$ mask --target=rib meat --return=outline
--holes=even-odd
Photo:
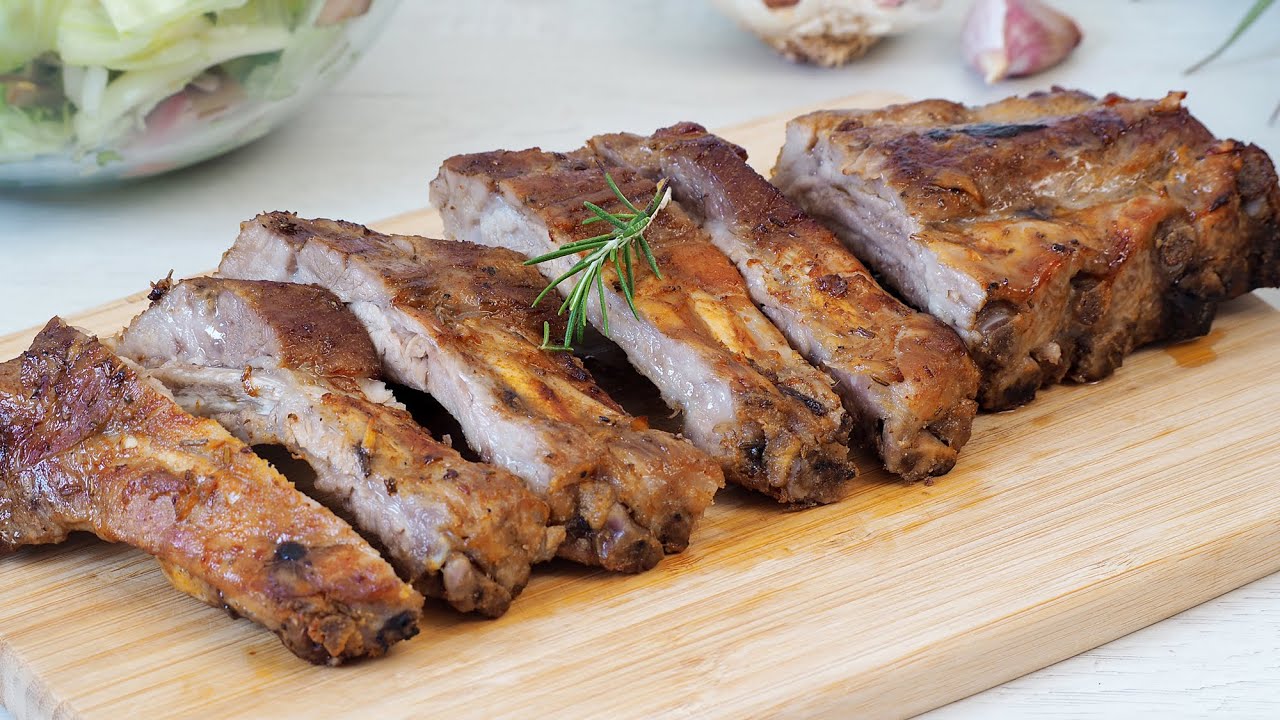
[[[168,387],[184,410],[218,420],[239,438],[253,444],[280,444],[313,467],[315,494],[383,547],[400,574],[427,596],[442,597],[459,610],[500,616],[528,581],[531,564],[550,558],[564,533],[547,527],[548,509],[519,479],[496,467],[469,462],[421,428],[376,378],[381,374],[377,352],[357,317],[333,295],[315,286],[197,277],[177,284],[129,325],[115,349],[150,369],[150,374]]]
[[[589,373],[570,355],[539,350],[543,322],[556,320],[547,311],[530,308],[541,278],[513,253],[463,243],[404,236],[385,236],[353,224],[271,213],[245,223],[236,244],[225,255],[219,271],[223,276],[308,282],[327,287],[349,305],[368,329],[390,380],[430,392],[460,423],[470,443],[484,458],[513,472],[550,505],[552,522],[563,526],[568,536],[558,551],[563,557],[620,571],[640,571],[654,566],[665,552],[682,551],[695,524],[724,478],[713,462],[688,444],[629,416],[596,386]]]
[[[126,542],[156,557],[175,587],[210,604],[254,620],[276,633],[291,651],[310,662],[336,664],[351,658],[382,655],[392,643],[414,635],[423,599],[349,526],[303,494],[215,422],[187,415],[150,379],[96,341],[54,318],[21,357],[0,365],[0,549],[61,542],[73,531],[89,531],[110,542]]]
[[[833,501],[845,493],[855,474],[845,443],[851,427],[830,379],[807,363],[754,305],[737,270],[675,202],[658,214],[645,233],[662,271],[662,279],[643,269],[635,272],[637,318],[607,269],[605,279],[610,339],[626,352],[631,363],[660,390],[667,404],[683,413],[684,435],[719,461],[729,479],[788,503],[809,504]],[[454,237],[476,243],[503,246],[530,257],[597,233],[598,226],[581,224],[592,215],[582,205],[588,200],[615,212],[624,210],[607,186],[597,160],[584,153],[566,155],[535,150],[457,156],[446,161],[431,189],[432,202],[442,213],[447,231]],[[628,197],[643,205],[655,194],[655,182],[630,170],[606,167]],[[537,266],[548,277],[558,276],[576,261],[572,256]],[[593,325],[602,329],[600,305],[593,299],[588,314]]]
[[[800,353],[833,377],[860,439],[875,448],[889,470],[911,480],[949,472],[971,431],[979,375],[956,333],[929,315],[912,310],[881,288],[862,264],[827,229],[801,211],[747,164],[745,151],[688,122],[663,130],[648,138],[627,134],[602,135],[587,145],[610,164],[635,170],[655,179],[668,177],[677,199],[740,270],[753,299]]]
[[[1029,401],[1040,386],[1062,380],[1091,381],[1110,375],[1132,349],[1149,342],[1194,337],[1207,332],[1219,302],[1280,281],[1280,195],[1271,160],[1258,147],[1215,138],[1180,105],[1181,93],[1146,102],[1057,90],[970,108],[937,99],[873,111],[824,111],[792,120],[773,180],[804,209],[828,222],[861,259],[911,303],[953,326],[965,341],[984,376],[978,400],[985,408],[1003,409]]]

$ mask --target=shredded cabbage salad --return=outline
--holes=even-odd
[[[163,139],[185,124],[213,119],[247,101],[283,99],[293,94],[342,39],[342,23],[367,12],[371,0],[0,0],[0,163],[20,161],[60,152],[97,158],[100,164],[119,157],[117,150],[132,143]]]

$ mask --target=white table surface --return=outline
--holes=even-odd
[[[426,204],[427,183],[443,158],[459,152],[532,146],[571,149],[592,133],[625,129],[644,131],[687,118],[713,127],[873,88],[977,102],[1057,84],[1099,92],[1158,97],[1171,88],[1189,90],[1188,105],[1216,134],[1249,140],[1280,157],[1280,128],[1266,124],[1280,94],[1280,8],[1271,10],[1225,57],[1189,78],[1180,72],[1226,36],[1249,2],[1058,0],[1084,27],[1085,42],[1065,65],[1033,78],[986,88],[959,60],[958,24],[968,0],[950,0],[936,23],[882,45],[860,62],[837,71],[795,66],[779,59],[700,0],[501,0],[456,2],[405,0],[380,42],[348,77],[288,126],[243,150],[193,169],[121,187],[84,192],[0,192],[0,334],[35,325],[57,313],[69,315],[142,288],[172,268],[180,276],[211,268],[234,236],[238,221],[274,208],[368,222]],[[1277,574],[1110,644],[936,711],[932,720],[1001,717],[1075,718],[1280,717],[1280,579]]]

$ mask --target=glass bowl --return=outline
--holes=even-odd
[[[0,185],[60,185],[99,182],[148,176],[196,163],[257,139],[281,123],[307,99],[336,80],[372,40],[396,5],[396,0],[3,0],[0,4]]]

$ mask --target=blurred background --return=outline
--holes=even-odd
[[[1084,40],[1066,62],[1031,77],[989,85],[962,60],[960,29],[970,0],[945,0],[933,20],[899,37],[888,38],[845,67],[826,68],[790,63],[703,0],[404,0],[354,70],[278,131],[222,158],[152,179],[82,190],[0,190],[0,334],[14,331],[139,291],[172,268],[179,277],[213,268],[243,219],[268,209],[370,222],[427,205],[427,185],[443,158],[461,152],[534,146],[568,150],[596,132],[627,130],[647,132],[682,119],[715,128],[867,90],[890,91],[912,98],[941,97],[973,104],[1060,84],[1093,92],[1158,97],[1173,89],[1187,90],[1189,107],[1216,135],[1251,141],[1280,156],[1280,127],[1270,121],[1280,97],[1280,9],[1272,9],[1219,58],[1190,76],[1182,72],[1222,42],[1253,3],[1247,0],[1059,0],[1056,6],[1076,19]],[[1234,717],[1275,717],[1280,686],[1280,581],[1273,577],[1103,648],[937,712],[936,717],[1191,717],[1215,711]]]

